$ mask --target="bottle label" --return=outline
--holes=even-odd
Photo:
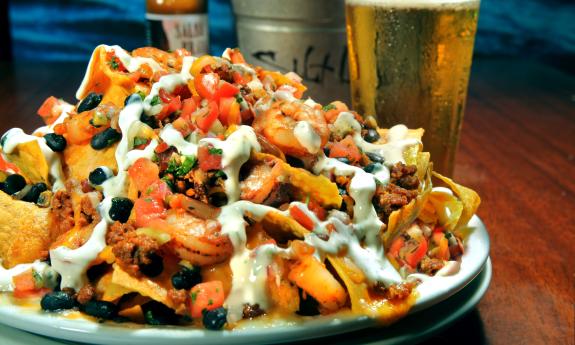
[[[195,14],[175,15],[157,14],[147,13],[146,18],[148,22],[148,42],[153,46],[165,50],[173,51],[180,48],[184,48],[192,52],[193,55],[198,56],[208,54],[209,47],[208,26],[207,14]]]

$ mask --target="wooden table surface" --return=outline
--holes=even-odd
[[[483,201],[478,213],[488,227],[491,238],[491,256],[493,263],[493,280],[485,297],[473,311],[449,328],[430,339],[427,343],[504,344],[574,344],[575,228],[575,78],[552,68],[537,63],[517,60],[483,60],[474,61],[470,90],[460,149],[457,159],[455,176],[458,181],[479,191]],[[44,99],[51,94],[71,101],[84,73],[84,64],[46,65],[38,64],[0,65],[0,132],[15,126],[30,130],[42,124],[35,112]]]

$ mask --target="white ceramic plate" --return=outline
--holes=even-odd
[[[5,295],[0,295],[0,323],[29,332],[60,339],[77,341],[94,344],[132,344],[137,345],[156,344],[164,342],[171,345],[186,344],[243,344],[289,342],[326,336],[349,332],[373,326],[375,321],[366,317],[320,317],[303,322],[279,321],[271,325],[265,325],[255,322],[249,323],[241,329],[230,331],[211,331],[197,330],[181,327],[163,327],[141,326],[128,327],[122,324],[106,323],[102,324],[83,319],[70,319],[59,316],[16,306],[10,303]],[[419,312],[450,297],[471,282],[481,271],[489,255],[489,239],[486,228],[478,217],[474,216],[468,225],[475,228],[467,241],[465,253],[462,258],[460,271],[455,275],[447,277],[434,277],[425,281],[419,286],[420,296],[411,313]]]

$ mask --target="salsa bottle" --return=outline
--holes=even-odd
[[[148,44],[161,49],[173,51],[179,48],[184,48],[192,52],[192,54],[198,56],[208,54],[209,46],[208,30],[207,7],[207,0],[147,0],[147,10],[146,17],[148,24]]]

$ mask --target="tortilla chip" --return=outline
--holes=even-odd
[[[72,178],[81,181],[87,178],[90,172],[100,166],[107,166],[115,172],[117,171],[117,163],[115,158],[116,144],[102,150],[95,150],[88,144],[84,145],[68,145],[63,153],[63,168],[67,179]]]
[[[251,160],[258,164],[269,165],[274,164],[273,168],[262,171],[263,169],[254,169],[254,173],[266,174],[269,176],[258,176],[260,181],[267,177],[274,180],[270,184],[275,184],[280,183],[289,185],[291,187],[289,192],[292,197],[299,201],[305,202],[308,198],[316,202],[323,207],[329,209],[336,208],[337,210],[341,206],[342,198],[335,183],[332,183],[329,179],[322,175],[315,175],[304,169],[291,167],[289,164],[273,155],[262,153],[254,153]],[[270,189],[269,184],[264,186],[259,186],[261,190]],[[265,193],[266,197],[270,193]],[[246,180],[250,180],[249,176]],[[256,202],[258,200],[250,200]],[[280,188],[276,185],[275,188]]]
[[[459,199],[463,205],[463,209],[460,216],[458,221],[454,228],[456,231],[466,226],[471,218],[475,213],[481,202],[479,195],[471,189],[463,186],[456,183],[451,179],[433,171],[433,176],[439,179],[449,186],[449,187]]]
[[[343,281],[347,289],[351,303],[351,308],[354,314],[365,315],[375,319],[383,325],[388,325],[405,316],[416,301],[416,295],[413,291],[410,296],[404,300],[400,301],[391,301],[384,299],[379,299],[375,298],[369,294],[367,282],[361,281],[352,273],[356,271],[350,264],[350,261],[340,257],[328,256],[327,258],[339,276]]]
[[[88,68],[85,79],[82,85],[83,87],[77,95],[80,100],[86,97],[90,92],[94,92],[103,94],[102,104],[111,103],[119,107],[123,107],[125,98],[133,92],[135,86],[135,82],[129,74],[120,72],[112,69],[107,63],[107,52],[104,46],[100,45],[93,52]]]
[[[37,140],[33,140],[28,142],[18,144],[12,153],[6,155],[9,161],[15,164],[20,170],[22,175],[31,183],[37,183],[41,182],[45,183],[49,186],[51,186],[49,179],[49,166]]]
[[[38,259],[45,259],[48,253],[48,249],[50,242],[50,234],[48,226],[48,209],[39,207],[31,203],[13,199],[3,192],[0,192],[0,259],[5,267],[9,268],[21,263],[28,263]]]
[[[424,206],[432,189],[431,176],[431,170],[432,164],[428,164],[424,178],[422,179],[419,188],[419,195],[408,204],[390,214],[386,230],[383,234],[383,241],[385,249],[387,250],[398,233],[412,224],[416,220]],[[418,155],[418,160],[417,165],[422,167],[425,165],[423,161],[428,159],[429,155]]]

